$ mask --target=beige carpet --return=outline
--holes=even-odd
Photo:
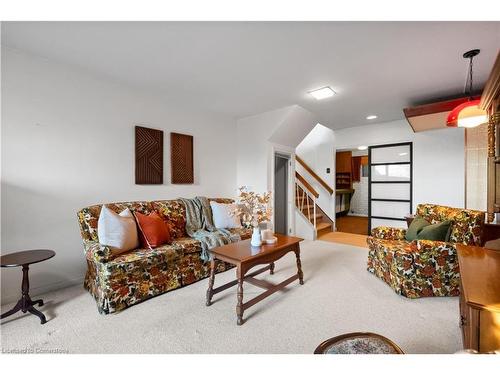
[[[462,348],[458,323],[458,298],[432,298],[411,300],[398,296],[384,283],[365,270],[367,249],[319,241],[302,243],[302,254],[305,283],[302,287],[297,282],[289,285],[286,291],[276,293],[245,312],[246,323],[237,327],[235,317],[236,289],[231,288],[215,296],[213,306],[205,307],[206,280],[152,299],[117,314],[104,316],[98,314],[94,300],[81,286],[75,286],[43,295],[46,304],[42,309],[49,321],[41,326],[37,317],[17,314],[1,321],[2,350],[55,351],[67,351],[71,353],[312,353],[319,343],[330,337],[353,331],[370,331],[384,335],[396,342],[406,353],[452,353]],[[275,276],[265,275],[266,280],[277,282],[295,273],[295,256],[291,253],[277,262]],[[233,278],[234,270],[216,276],[216,286]],[[245,283],[246,299],[261,290]],[[2,312],[7,310],[10,306],[2,306]]]

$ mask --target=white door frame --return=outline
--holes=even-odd
[[[275,168],[274,159],[275,154],[278,153],[289,157],[287,193],[288,202],[287,209],[287,215],[288,235],[295,235],[295,209],[294,205],[295,199],[295,191],[294,187],[295,183],[295,150],[292,148],[275,144],[271,144],[269,148],[268,162],[268,189],[272,194],[272,201],[273,215],[272,220],[273,228],[274,230],[274,209],[275,205],[274,200],[275,196],[274,185]]]

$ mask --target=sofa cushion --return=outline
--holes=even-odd
[[[85,241],[98,241],[98,232],[97,234],[98,221],[102,206],[101,204],[83,208],[77,213],[78,217],[82,239]],[[149,214],[153,208],[150,202],[144,201],[138,201],[134,202],[125,202],[111,203],[105,204],[108,208],[118,214],[128,208],[133,212],[136,211],[145,214]]]
[[[171,245],[176,247],[182,251],[183,255],[194,253],[201,252],[201,245],[200,241],[190,237],[181,237],[174,239],[171,244]]]
[[[152,201],[151,204],[154,210],[169,224],[171,237],[172,239],[187,236],[185,229],[186,223],[186,218],[185,207],[181,200],[162,200],[160,201]]]
[[[227,204],[211,201],[210,204],[214,226],[219,229],[241,228],[241,222],[240,217],[237,213],[238,206],[233,203]]]
[[[147,215],[136,212],[134,213],[140,232],[141,246],[150,248],[152,249],[171,242],[169,224],[159,216],[159,214],[155,211]]]
[[[98,221],[98,232],[99,242],[105,246],[109,246],[113,255],[115,255],[135,249],[139,247],[139,242],[136,222],[134,216],[131,211],[127,208],[119,214],[116,213],[103,205],[101,211]]]
[[[421,217],[417,216],[412,220],[412,221],[408,228],[406,232],[405,239],[408,241],[412,241],[416,239],[418,234],[420,233],[420,231],[424,229],[424,227],[431,225],[428,221]]]
[[[445,221],[429,225],[426,226],[419,231],[417,235],[417,239],[425,240],[440,241],[447,241],[449,238],[452,221],[446,220]]]
[[[183,253],[182,248],[168,244],[166,244],[153,249],[142,248],[131,251],[120,255],[101,265],[109,272],[115,272],[118,270],[125,272],[130,272],[139,268],[148,268],[152,266],[165,264],[168,265],[172,265],[182,257]]]

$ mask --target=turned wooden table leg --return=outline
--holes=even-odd
[[[270,274],[272,275],[274,274],[275,264],[273,261],[270,265]]]
[[[294,251],[296,256],[297,272],[299,279],[300,286],[304,284],[303,278],[303,274],[301,265],[300,254],[300,248],[298,245],[297,247]]]
[[[22,294],[21,298],[17,303],[13,309],[1,315],[1,319],[9,316],[20,310],[24,313],[28,312],[39,317],[42,325],[46,323],[46,318],[43,313],[32,307],[36,304],[43,307],[43,300],[40,299],[35,301],[32,301],[29,295],[29,265],[26,264],[22,266],[23,277],[22,280]]]
[[[22,310],[24,314],[25,313],[27,312],[29,307],[30,307],[29,300],[30,300],[29,293],[29,278],[28,274],[29,270],[29,266],[27,265],[23,265],[22,268],[23,275],[22,282],[22,295],[21,299],[23,302]]]
[[[243,323],[243,282],[244,276],[241,271],[241,267],[238,267],[237,274],[238,281],[237,296],[237,304],[236,308],[237,320],[237,325],[242,325]]]
[[[208,288],[206,294],[206,306],[210,306],[211,305],[211,301],[213,294],[213,288],[215,276],[215,266],[216,268],[215,262],[215,258],[212,258],[211,261],[209,283]]]
[[[0,318],[2,319],[7,317],[21,310],[23,305],[23,302],[21,298],[12,309],[2,314]]]

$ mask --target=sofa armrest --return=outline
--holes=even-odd
[[[101,263],[104,263],[110,260],[112,256],[111,248],[107,246],[101,244],[97,241],[85,241],[84,244],[85,257],[89,260]]]
[[[390,227],[382,226],[380,226],[375,228],[371,230],[371,235],[376,238],[390,240],[405,240],[406,230],[407,229]]]

